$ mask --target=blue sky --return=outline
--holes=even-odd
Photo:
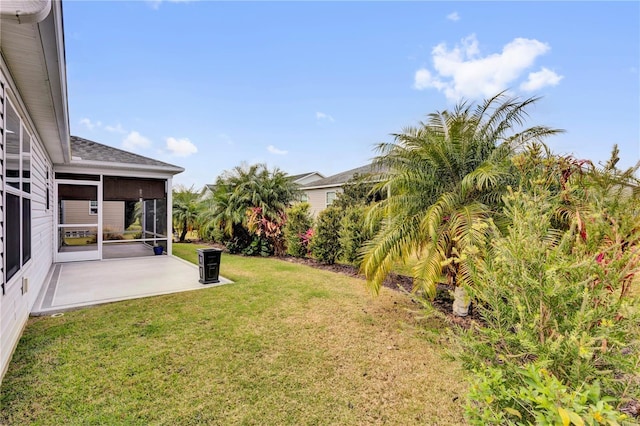
[[[166,1],[67,1],[63,4],[70,115],[72,134],[186,167],[186,171],[176,177],[175,183],[199,187],[242,162],[262,162],[292,174],[318,171],[326,176],[366,164],[375,154],[374,145],[392,140],[391,134],[418,123],[429,113],[453,107],[458,99],[479,100],[506,88],[519,97],[542,96],[527,122],[565,129],[567,133],[547,140],[554,152],[605,162],[615,142],[621,147],[621,166],[630,167],[640,159],[640,2],[230,2]]]

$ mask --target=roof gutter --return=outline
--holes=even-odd
[[[347,182],[342,182],[344,183],[338,183],[325,185],[315,186],[305,186],[299,188],[302,190],[324,189],[331,188],[341,187]]]
[[[42,22],[49,14],[52,7],[52,0],[3,0],[0,3],[0,15],[2,19],[13,20],[19,24],[28,23],[32,24]]]
[[[91,160],[72,160],[71,162],[64,165],[68,166],[112,169],[116,169],[134,171],[143,171],[167,173],[175,175],[184,172],[185,168],[170,165],[164,166],[149,165],[125,163],[108,162]]]
[[[71,160],[69,116],[67,98],[68,100],[66,69],[66,60],[64,44],[64,36],[61,1],[55,1],[53,8],[53,12],[43,21],[38,26],[46,64],[48,79],[54,112],[63,153],[64,161],[68,162]]]

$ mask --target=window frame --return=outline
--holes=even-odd
[[[325,203],[326,207],[328,207],[332,205],[335,201],[337,197],[337,191],[333,190],[335,191],[326,191],[325,194]],[[331,200],[329,200],[330,196],[331,193],[332,197]]]
[[[92,216],[97,216],[98,214],[98,201],[96,200],[90,200],[89,205],[89,215]],[[95,206],[94,204],[95,202]]]
[[[18,138],[18,155],[17,162],[18,168],[17,187],[4,182],[3,203],[6,207],[8,196],[17,197],[19,206],[15,216],[9,215],[9,211],[5,211],[3,235],[5,243],[9,234],[9,229],[18,230],[11,237],[18,237],[18,247],[10,247],[7,243],[4,249],[3,264],[4,272],[2,286],[2,295],[6,294],[5,284],[13,282],[19,279],[21,270],[26,268],[33,257],[33,238],[32,231],[33,209],[33,175],[32,171],[33,165],[32,153],[36,138],[27,129],[27,122],[23,119],[20,110],[6,95],[4,101],[4,120],[3,145],[6,153],[7,146],[8,124],[9,120],[7,116],[10,108],[18,119],[17,130]],[[11,249],[16,249],[19,254],[17,265],[12,263],[16,259],[9,259],[5,252]],[[7,161],[4,161],[2,173],[6,178]],[[25,145],[29,146],[25,153]],[[28,171],[28,175],[23,174]],[[29,170],[24,166],[28,166]]]

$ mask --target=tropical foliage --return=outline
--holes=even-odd
[[[286,211],[287,218],[287,222],[284,228],[284,232],[286,244],[286,253],[295,257],[306,257],[309,251],[308,242],[309,242],[308,233],[312,229],[313,221],[310,212],[310,205],[306,202],[302,202],[294,205]]]
[[[265,164],[255,164],[253,165],[241,165],[223,173],[215,182],[213,195],[210,202],[211,206],[202,219],[203,225],[212,234],[214,229],[222,232],[227,248],[233,252],[240,252],[251,245],[261,247],[260,253],[265,253],[264,247],[271,247],[270,251],[284,252],[282,228],[286,220],[285,211],[298,196],[297,186],[280,169],[269,170]]]
[[[173,208],[172,212],[173,218],[173,227],[179,234],[179,241],[184,243],[187,233],[196,227],[202,211],[202,205],[200,201],[200,194],[195,190],[193,186],[187,188],[183,186],[177,186],[173,191]]]
[[[378,292],[382,282],[395,263],[417,255],[420,259],[413,271],[415,290],[420,290],[430,297],[435,295],[437,284],[444,283],[453,287],[471,282],[467,264],[461,254],[465,250],[484,243],[492,230],[487,224],[500,213],[501,196],[508,184],[515,184],[510,157],[526,144],[543,139],[560,131],[544,126],[523,127],[528,110],[537,102],[539,98],[517,99],[501,93],[475,106],[463,101],[451,111],[441,111],[429,115],[427,121],[394,135],[394,142],[380,144],[376,163],[387,171],[376,189],[390,196],[373,206],[369,219],[373,222],[383,219],[382,228],[367,245],[362,268],[373,291]]]
[[[614,424],[625,417],[621,412],[626,404],[640,399],[640,301],[638,294],[640,267],[640,201],[632,169],[623,172],[616,170],[617,152],[615,147],[611,160],[600,170],[588,162],[545,154],[537,148],[515,160],[524,176],[521,190],[509,192],[505,197],[504,214],[509,221],[508,232],[503,235],[496,231],[491,242],[478,250],[467,250],[462,254],[469,257],[474,285],[468,289],[475,300],[483,321],[482,325],[463,336],[462,360],[475,373],[468,406],[469,418],[477,424]]]

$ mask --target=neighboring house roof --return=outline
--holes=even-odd
[[[300,174],[292,175],[287,176],[287,179],[293,182],[304,186],[304,182],[310,183],[324,178],[324,176],[318,172],[314,171]],[[215,184],[205,184],[201,192],[202,196],[205,197],[210,193],[214,193],[216,186]],[[311,180],[308,179],[311,178]]]
[[[288,176],[288,179],[296,183],[300,181],[307,180],[309,180],[306,178],[317,176],[317,180],[324,178],[324,176],[318,172],[314,171],[315,172],[310,172]]]
[[[76,136],[71,136],[72,164],[100,163],[105,166],[109,164],[118,165],[138,166],[135,168],[156,169],[176,173],[184,171],[182,167],[177,166],[126,151]]]
[[[214,192],[215,192],[216,186],[215,184],[205,184],[201,191],[200,192],[200,200],[204,200],[208,199],[212,197]]]
[[[371,164],[345,171],[316,181],[314,181],[307,185],[302,187],[303,190],[312,189],[317,189],[329,187],[339,187],[346,183],[357,175],[374,174],[380,173],[384,171],[379,166],[372,164]]]

